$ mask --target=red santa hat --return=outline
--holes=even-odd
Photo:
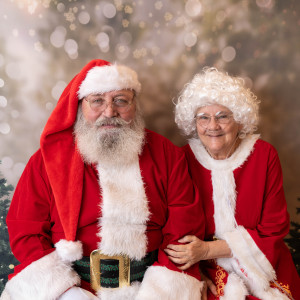
[[[132,89],[140,93],[141,86],[138,80],[137,75],[133,70],[125,66],[113,65],[106,61],[98,59],[90,62],[72,79],[63,92],[43,131],[40,142],[42,154],[60,218],[65,234],[66,240],[73,242],[76,238],[77,224],[81,205],[83,176],[84,164],[81,157],[76,148],[73,133],[73,127],[76,119],[78,106],[78,100],[91,93],[102,93],[114,90],[125,89]]]

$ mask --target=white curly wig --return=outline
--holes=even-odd
[[[257,128],[259,118],[258,114],[259,106],[259,102],[256,97],[249,89],[245,88],[243,79],[230,76],[226,73],[221,72],[214,68],[205,67],[202,72],[195,75],[191,82],[187,83],[179,96],[175,108],[175,121],[180,129],[188,136],[197,137],[195,117],[197,110],[202,107],[214,104],[223,105],[233,112],[234,120],[242,125],[242,129],[239,136],[242,138],[248,134],[252,134]]]

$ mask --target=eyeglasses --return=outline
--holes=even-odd
[[[228,124],[232,119],[232,113],[228,113],[220,111],[215,114],[215,116],[212,116],[204,113],[200,113],[196,115],[196,122],[201,126],[206,128],[209,124],[211,122],[211,118],[214,118],[215,122],[219,124]]]
[[[93,95],[88,97],[91,99],[87,99],[87,97],[83,98],[89,103],[91,109],[96,112],[100,113],[106,110],[108,106],[108,105],[112,105],[113,109],[117,110],[119,113],[123,113],[128,111],[130,107],[133,102],[133,98],[131,99],[127,99],[127,97],[122,95],[123,96],[118,96],[114,98],[111,102],[108,102],[102,98],[101,99],[101,95]]]

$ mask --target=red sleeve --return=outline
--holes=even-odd
[[[190,178],[188,171],[186,160],[184,155],[181,150],[177,153],[173,153],[174,159],[173,165],[170,171],[167,193],[168,209],[168,213],[167,220],[163,229],[163,242],[160,248],[158,263],[166,266],[170,269],[181,272],[174,263],[170,261],[165,252],[163,251],[168,244],[179,244],[177,241],[186,235],[195,235],[201,239],[204,239],[205,225],[204,216],[200,202],[199,195],[196,188]],[[195,277],[200,280],[199,269],[196,264],[185,271],[186,273]]]
[[[283,183],[281,165],[277,153],[274,148],[271,148],[268,164],[265,186],[264,200],[261,215],[260,221],[256,229],[246,229],[257,245],[266,256],[272,265],[274,268],[278,261],[283,242],[283,238],[289,233],[289,216],[287,210],[287,206],[283,189]]]
[[[13,253],[17,259],[21,264],[16,267],[14,275],[22,270],[34,261],[53,251],[54,249],[51,241],[50,230],[50,198],[51,192],[47,184],[47,179],[42,176],[42,169],[40,166],[41,159],[37,152],[29,161],[24,171],[16,188],[7,217],[7,223],[11,247]]]

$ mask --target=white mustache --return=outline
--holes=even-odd
[[[130,121],[126,121],[120,118],[116,117],[110,118],[104,117],[100,117],[95,121],[94,125],[98,127],[104,126],[108,126],[111,125],[120,127],[128,125],[131,123],[131,119]]]

